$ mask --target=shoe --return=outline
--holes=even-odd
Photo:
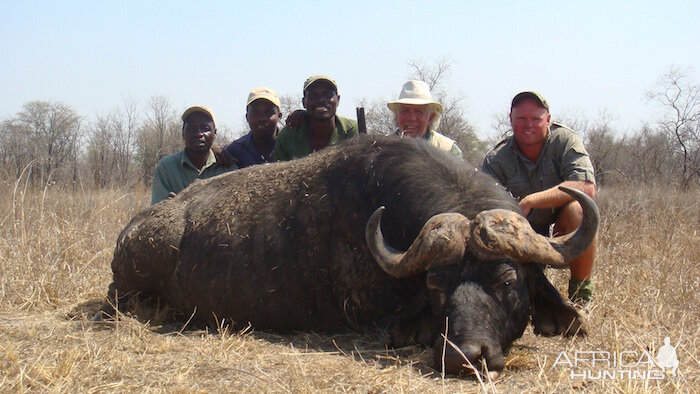
[[[580,280],[571,278],[569,282],[568,291],[568,297],[575,305],[579,305],[584,307],[592,302],[593,298],[594,289],[594,285],[591,279]]]

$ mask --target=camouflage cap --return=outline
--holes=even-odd
[[[303,88],[303,93],[304,91],[305,93],[309,86],[316,82],[321,80],[328,81],[335,88],[336,94],[339,94],[338,87],[334,79],[326,75],[313,75],[306,79],[304,83]]]
[[[531,99],[539,103],[542,107],[548,111],[550,110],[549,105],[546,99],[539,92],[533,91],[525,91],[517,94],[513,99],[511,105],[511,110],[519,104],[522,100],[527,99]]]

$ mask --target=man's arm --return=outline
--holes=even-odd
[[[222,147],[218,145],[212,145],[211,149],[215,156],[216,160],[218,166],[226,167],[230,167],[238,163],[239,161],[233,154],[232,143]]]
[[[285,123],[285,127],[295,128],[299,128],[308,123],[308,113],[304,110],[296,110],[287,116]]]
[[[581,190],[592,198],[595,198],[595,184],[590,181],[565,181],[560,184],[551,188],[525,196],[520,202],[520,206],[526,217],[533,208],[558,208],[573,200],[573,197],[558,189],[559,186],[567,186]]]
[[[491,157],[492,159],[491,153],[487,153],[482,163],[481,172],[485,173],[491,176],[498,181],[499,184],[505,187],[505,180],[500,171],[498,171],[495,165],[491,161]]]

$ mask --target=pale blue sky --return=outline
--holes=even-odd
[[[489,131],[493,115],[507,111],[511,97],[520,90],[538,89],[549,99],[553,113],[573,113],[595,118],[603,108],[615,117],[618,131],[636,130],[642,122],[654,119],[654,107],[646,102],[644,94],[672,64],[689,71],[697,82],[700,78],[700,1],[499,1],[487,2],[345,1],[248,2],[118,1],[0,1],[0,32],[3,60],[0,64],[0,120],[14,115],[25,102],[38,99],[64,101],[89,119],[118,107],[127,98],[140,100],[143,107],[151,95],[166,95],[179,113],[194,102],[209,105],[217,115],[218,125],[237,131],[242,127],[247,94],[251,88],[266,84],[282,94],[301,95],[302,83],[310,74],[327,73],[337,80],[341,96],[340,114],[354,117],[354,107],[361,98],[390,99],[396,96],[411,70],[406,63],[413,58],[428,62],[447,57],[452,61],[449,92],[463,96],[468,119],[479,128],[482,139]]]

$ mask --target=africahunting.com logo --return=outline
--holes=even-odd
[[[614,352],[596,350],[590,351],[560,352],[554,363],[553,368],[569,368],[571,379],[602,380],[663,380],[669,375],[675,377],[679,364],[676,349],[678,345],[672,346],[669,337],[665,337],[663,346],[659,348],[655,357],[648,350],[638,351],[633,350]]]

